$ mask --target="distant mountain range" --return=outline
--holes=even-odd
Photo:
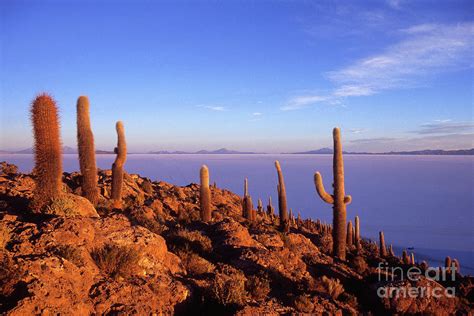
[[[344,151],[343,154],[352,154],[375,155],[474,155],[474,148],[469,149],[453,150],[432,150],[430,149],[414,151],[396,151],[375,153],[363,152],[348,152]],[[302,152],[295,152],[289,154],[332,154],[333,150],[329,148],[322,148],[320,149]]]
[[[150,154],[258,154],[254,152],[243,152],[231,150],[229,150],[225,148],[221,148],[213,151],[203,150],[198,151],[194,152],[176,151],[155,151],[147,152]]]
[[[414,151],[396,151],[375,153],[363,152],[350,152],[344,151],[343,154],[366,155],[474,155],[474,148],[469,149],[453,150],[432,150],[430,149]],[[213,150],[214,151],[202,150],[194,152],[180,151],[152,151],[142,154],[158,154],[162,155],[173,154],[250,154],[263,154],[265,153],[250,152],[246,152],[231,150],[224,148]],[[288,154],[332,154],[333,150],[327,147],[319,149],[301,152],[285,153]],[[0,150],[0,154],[33,154],[33,148],[29,148],[18,151],[10,151]],[[63,154],[77,154],[77,149],[71,148],[73,147],[63,146]],[[114,154],[114,151],[96,150],[96,154]],[[128,153],[131,154],[140,154],[138,153]]]

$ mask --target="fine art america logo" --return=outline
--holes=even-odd
[[[389,267],[385,261],[378,264],[378,278],[379,282],[385,281],[392,282],[385,286],[377,288],[377,295],[382,298],[420,298],[435,297],[433,298],[447,297],[451,298],[455,297],[455,287],[443,287],[437,282],[455,281],[456,275],[456,269],[453,263],[453,267],[428,267],[425,271],[416,266],[412,266],[406,270],[401,267]],[[424,276],[429,282],[417,283]],[[416,284],[416,286],[411,285]]]

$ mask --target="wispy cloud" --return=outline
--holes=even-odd
[[[197,105],[197,107],[206,109],[214,111],[226,111],[229,109],[223,106],[204,105]]]
[[[432,78],[441,73],[454,70],[470,68],[474,66],[472,55],[474,51],[474,22],[453,24],[423,24],[400,30],[399,34],[404,38],[399,42],[386,48],[382,53],[357,60],[353,64],[338,70],[329,72],[325,75],[334,85],[333,90],[326,95],[305,95],[293,97],[284,105],[280,109],[285,111],[301,109],[317,103],[337,104],[347,97],[370,96],[391,89],[416,87],[420,85],[424,85]]]
[[[390,7],[394,9],[400,9],[401,7],[401,2],[403,1],[399,0],[388,0],[387,2]]]
[[[474,132],[474,122],[466,121],[468,122],[457,122],[449,120],[438,120],[431,122],[422,124],[419,129],[412,132],[419,134],[453,134],[470,132],[470,133]]]
[[[350,133],[355,134],[360,134],[365,132],[367,130],[364,128],[353,128],[349,130]]]
[[[284,111],[296,110],[304,108],[309,106],[315,103],[324,101],[328,100],[328,96],[312,95],[306,95],[304,96],[300,96],[294,97],[289,100],[286,105],[282,106],[280,109]]]
[[[256,112],[252,113],[252,116],[260,116],[264,115],[260,112]]]
[[[352,140],[349,142],[354,143],[385,143],[395,141],[397,140],[397,138],[381,137],[377,138],[368,138]]]
[[[472,67],[472,55],[474,47],[474,22],[453,25],[433,24],[418,25],[402,31],[408,36],[398,43],[387,48],[383,53],[362,59],[345,68],[328,73],[329,79],[339,86],[336,91],[344,91],[347,96],[366,95],[375,94],[385,90],[416,85],[425,80],[427,76],[432,76],[442,72],[460,68]]]

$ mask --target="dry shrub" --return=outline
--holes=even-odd
[[[338,279],[326,278],[328,277],[324,276],[322,278],[322,285],[325,292],[326,293],[335,300],[344,292],[344,288],[343,286]]]
[[[214,265],[205,259],[194,253],[188,250],[179,250],[177,253],[178,257],[182,260],[187,272],[192,275],[196,276],[211,272],[215,269]]]
[[[221,266],[221,272],[217,273],[214,279],[211,290],[211,294],[214,300],[215,300],[222,305],[226,306],[235,305],[241,306],[245,304],[248,294],[245,289],[245,278],[244,274],[240,271],[228,265]]]
[[[365,260],[362,256],[356,256],[350,261],[350,265],[357,273],[362,274],[364,274],[367,270],[368,269],[368,265]]]
[[[55,254],[69,261],[70,261],[78,267],[80,267],[84,266],[84,260],[82,256],[81,251],[77,248],[71,245],[59,245],[54,251]]]
[[[15,285],[20,281],[21,275],[21,271],[15,265],[12,259],[4,253],[0,253],[0,296],[8,297],[15,289]]]
[[[320,250],[322,252],[326,254],[332,254],[333,248],[333,240],[331,235],[329,234],[324,234],[320,236],[320,237],[316,242],[316,244]]]
[[[310,298],[304,295],[300,295],[295,299],[294,304],[294,305],[297,311],[304,313],[308,313],[312,312],[314,308],[314,304],[312,302]]]
[[[254,276],[250,276],[246,283],[246,287],[248,292],[252,297],[253,298],[258,301],[264,300],[268,295],[271,289],[269,278],[264,275],[252,275]]]
[[[93,250],[91,255],[99,269],[106,274],[114,278],[121,277],[129,277],[136,271],[140,255],[138,251],[131,247],[125,246],[120,246],[113,244],[107,244],[102,247]]]
[[[203,234],[199,231],[192,231],[185,229],[179,229],[173,237],[175,238],[178,244],[180,243],[184,246],[188,247],[196,252],[206,253],[210,253],[212,250],[212,242],[210,238]]]
[[[139,225],[146,228],[152,232],[161,235],[167,227],[161,223],[165,221],[162,219],[161,215],[154,213],[153,209],[143,206],[145,207],[139,207],[134,209],[130,212],[130,216],[135,224]]]

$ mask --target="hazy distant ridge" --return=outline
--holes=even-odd
[[[353,154],[376,155],[474,155],[474,148],[469,149],[451,150],[442,150],[438,149],[434,150],[429,149],[414,151],[396,151],[376,153],[362,152],[348,152],[344,151],[345,154]],[[295,152],[289,154],[332,154],[333,150],[329,148],[323,148],[321,149],[302,152]]]

